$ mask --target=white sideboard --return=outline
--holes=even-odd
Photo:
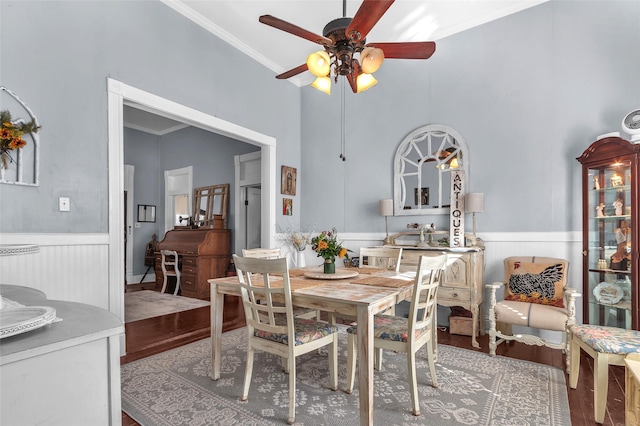
[[[386,246],[403,248],[403,253],[400,268],[402,272],[416,270],[420,256],[436,256],[441,253],[447,253],[448,259],[444,282],[438,290],[437,303],[442,306],[451,307],[458,306],[471,311],[473,323],[472,334],[472,343],[474,347],[479,348],[477,340],[478,332],[484,336],[485,329],[482,311],[484,295],[484,249],[480,247],[453,248],[444,246],[428,247],[398,246]]]
[[[120,348],[119,338],[124,332],[124,326],[117,316],[103,309],[82,303],[48,300],[41,291],[26,287],[11,285],[0,285],[0,293],[3,297],[26,306],[47,306],[56,309],[56,316],[62,320],[25,333],[3,338],[0,343],[0,425],[121,425]]]

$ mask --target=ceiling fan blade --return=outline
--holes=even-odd
[[[373,27],[385,13],[389,7],[393,4],[395,0],[363,0],[363,2],[353,18],[345,32],[346,35],[351,41],[356,42],[365,39],[367,35]]]
[[[331,45],[333,44],[332,40],[323,36],[316,34],[290,23],[270,15],[263,15],[259,17],[259,22],[308,40],[321,45]]]
[[[431,57],[436,50],[436,46],[435,42],[385,42],[383,43],[369,43],[365,46],[377,47],[383,50],[385,59],[427,59]]]
[[[348,74],[347,73],[346,77],[351,88],[353,93],[357,93],[357,76],[356,76],[352,73]]]
[[[294,76],[299,74],[308,70],[308,67],[306,63],[276,76],[277,79],[287,79]]]

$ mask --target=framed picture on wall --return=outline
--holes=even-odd
[[[283,198],[283,215],[286,215],[291,216],[292,214],[292,202],[293,200],[289,198]]]
[[[425,188],[421,188],[419,192],[419,188],[414,188],[414,191],[415,205],[421,204],[422,206],[429,205],[429,188],[427,187]]]
[[[156,222],[156,205],[144,205],[138,204],[138,222]]]
[[[283,165],[281,169],[281,194],[296,196],[296,189],[297,169],[292,167],[286,166]]]

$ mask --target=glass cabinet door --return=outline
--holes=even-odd
[[[587,224],[588,254],[588,292],[582,296],[588,299],[588,311],[584,315],[589,324],[604,325],[632,329],[632,245],[632,193],[631,189],[632,163],[630,159],[623,159],[606,165],[588,168],[588,177],[592,181],[583,183],[592,187],[587,189],[588,197],[586,204],[588,220]]]

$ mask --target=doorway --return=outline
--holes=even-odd
[[[246,220],[244,226],[246,237],[246,243],[244,248],[249,249],[261,247],[260,237],[261,227],[260,219],[261,199],[261,189],[258,187],[247,187],[245,190],[245,214]]]
[[[163,235],[179,223],[181,217],[191,215],[190,207],[192,202],[193,184],[193,170],[192,165],[181,169],[167,170],[164,172],[165,186],[165,212],[164,229],[161,235],[160,241]]]
[[[124,289],[122,285],[124,281],[124,236],[122,231],[124,226],[123,210],[124,212],[123,109],[125,104],[152,113],[177,120],[190,125],[261,147],[261,223],[261,245],[272,246],[275,241],[275,233],[276,213],[274,204],[276,199],[276,139],[252,130],[133,87],[108,77],[108,126],[109,218],[108,257],[109,267],[109,310],[124,321]],[[121,343],[122,352],[125,353],[125,342],[123,337]]]
[[[265,246],[261,237],[265,223],[263,224],[261,219],[262,205],[262,159],[261,152],[253,152],[242,155],[238,155],[234,157],[235,169],[235,176],[234,193],[236,194],[235,201],[235,211],[238,213],[234,239],[234,243],[236,252],[240,253],[242,249],[246,249],[260,247],[271,247],[271,245]]]

